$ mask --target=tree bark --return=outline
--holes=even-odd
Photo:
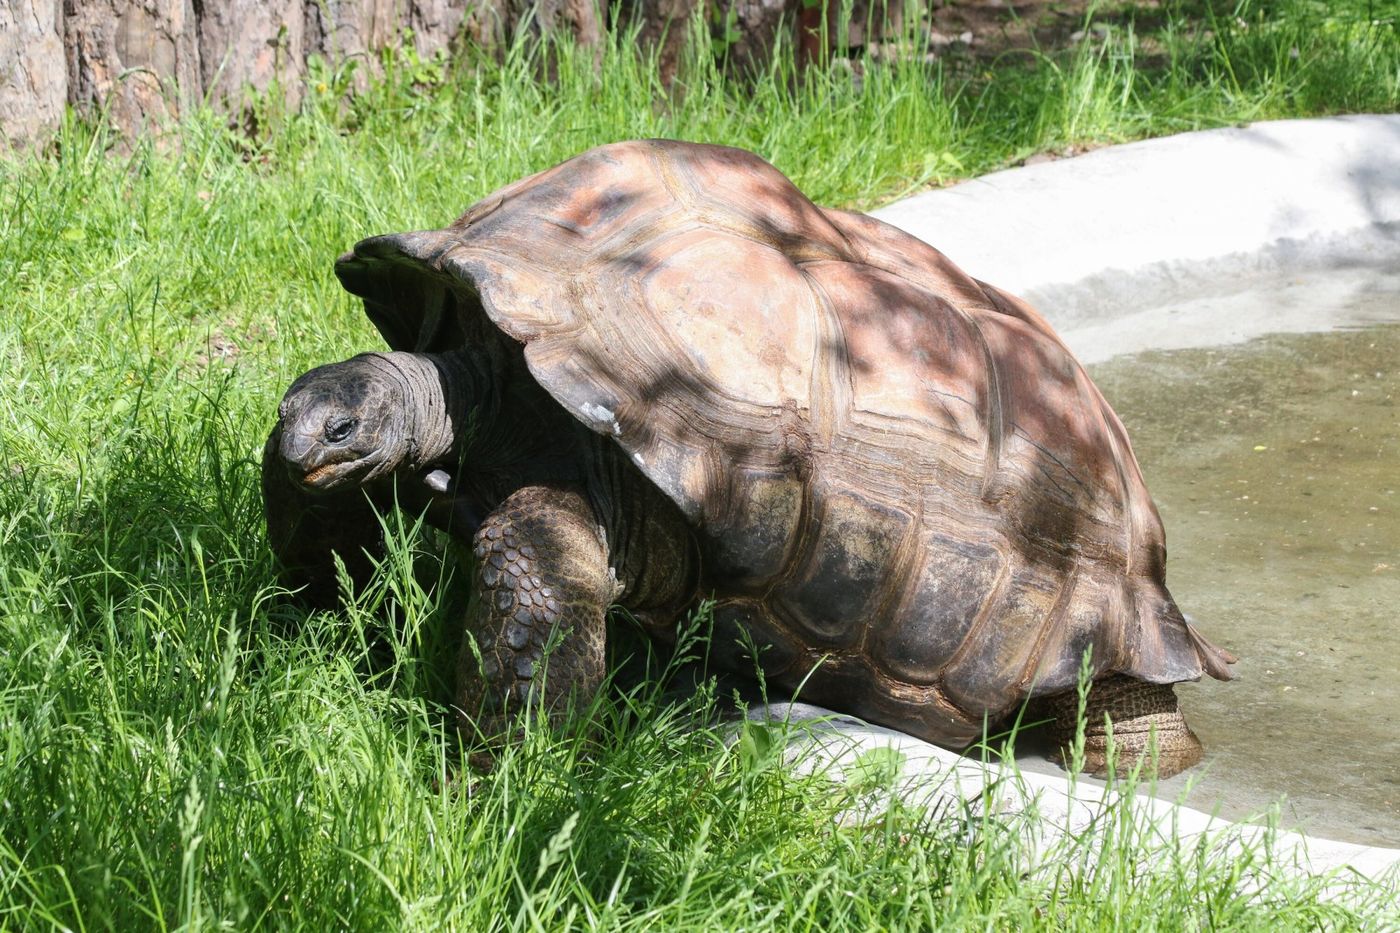
[[[632,0],[619,8],[619,25],[626,27],[636,25],[639,29],[638,38],[647,48],[655,50],[659,74],[663,83],[668,84],[674,79],[690,34],[692,18],[705,0]]]
[[[69,102],[85,112],[97,107],[107,107],[114,125],[131,134],[158,127],[182,108],[182,96],[200,93],[199,51],[192,0],[65,0],[64,33]]]
[[[239,0],[235,3],[221,0],[199,0],[199,45],[201,57],[201,75],[205,94],[216,104],[235,110],[246,103],[246,89],[266,90],[278,83],[287,106],[296,107],[301,100],[307,56],[316,49],[306,47],[308,5],[302,0]]]
[[[24,146],[58,124],[69,91],[65,66],[60,0],[6,0],[0,7],[0,146]]]
[[[724,15],[726,19],[722,27],[732,31],[732,39],[723,39],[730,70],[739,75],[752,75],[767,66],[779,41],[784,41],[787,48],[791,49],[795,41],[795,26],[802,7],[800,0],[725,0]]]

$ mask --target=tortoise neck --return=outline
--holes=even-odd
[[[408,449],[403,464],[411,470],[417,470],[446,459],[459,459],[474,433],[471,414],[490,400],[489,374],[481,369],[468,351],[439,354],[396,352],[370,354],[391,370],[402,388],[407,412]]]

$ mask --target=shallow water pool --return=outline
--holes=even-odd
[[[1229,346],[1145,352],[1093,364],[1092,373],[1126,426],[1167,530],[1168,584],[1182,608],[1208,637],[1239,655],[1236,681],[1184,684],[1178,689],[1187,718],[1208,749],[1205,765],[1161,785],[1167,797],[1196,780],[1188,803],[1233,819],[1259,812],[1283,797],[1283,825],[1344,841],[1400,847],[1400,322],[1400,309],[1400,283],[1388,277],[1363,289],[1346,290],[1348,306],[1317,313],[1318,327],[1341,321],[1373,323],[1332,332],[1265,336]],[[1245,294],[1240,300],[1257,311],[1260,296]]]

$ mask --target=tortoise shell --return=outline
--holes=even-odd
[[[765,647],[760,659],[770,681],[803,688],[803,696],[949,744],[964,744],[1031,693],[1050,694],[1073,687],[1086,648],[1096,674],[1118,672],[1156,684],[1228,676],[1228,656],[1193,631],[1166,590],[1164,532],[1121,423],[1075,358],[1038,314],[1020,300],[967,276],[936,249],[868,216],[817,207],[771,165],[745,151],[669,140],[605,145],[497,191],[444,230],[368,238],[339,260],[336,272],[395,350],[442,351],[458,346],[487,321],[521,346],[530,374],[575,418],[613,441],[685,514],[701,546],[704,588],[716,596],[714,651],[723,654],[740,638]]]

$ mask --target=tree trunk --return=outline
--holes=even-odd
[[[638,39],[649,49],[655,50],[660,79],[668,85],[674,79],[690,33],[693,16],[705,0],[632,0],[619,7],[619,26],[629,28],[635,25],[639,28]]]
[[[248,106],[250,92],[276,91],[288,107],[300,105],[309,60],[316,55],[333,68],[351,59],[362,63],[354,87],[362,89],[379,65],[378,51],[407,42],[420,57],[428,58],[460,40],[498,50],[521,37],[564,34],[586,47],[600,47],[609,0],[0,0],[0,138],[11,147],[41,143],[59,123],[65,102],[88,114],[106,110],[114,127],[127,136],[160,127],[195,103],[206,99],[236,115]],[[697,12],[718,31],[716,46],[734,73],[751,73],[765,66],[780,36],[798,37],[809,61],[827,55],[818,47],[822,22],[835,26],[834,12],[823,17],[823,5],[805,8],[802,0],[621,0],[614,27],[638,26],[640,43],[655,49],[662,81],[674,79]],[[855,19],[847,35],[829,37],[837,49],[865,43],[866,10],[887,0],[856,0]]]
[[[60,0],[6,0],[0,7],[0,147],[25,145],[58,124],[69,92],[65,64]]]
[[[182,96],[198,95],[201,89],[199,51],[192,0],[65,0],[64,28],[67,57],[68,101],[81,109],[108,108],[113,124],[129,134],[156,127],[181,110]]]
[[[321,50],[307,47],[308,4],[301,0],[239,0],[235,3],[224,0],[198,0],[201,70],[204,93],[216,104],[235,109],[246,103],[246,88],[265,90],[278,83],[287,106],[296,107],[301,99],[307,56]],[[359,11],[368,4],[356,4]]]
[[[777,45],[781,40],[789,51],[793,48],[796,36],[795,25],[802,7],[800,0],[726,0],[721,38],[730,68],[735,74],[752,75],[767,66]]]

